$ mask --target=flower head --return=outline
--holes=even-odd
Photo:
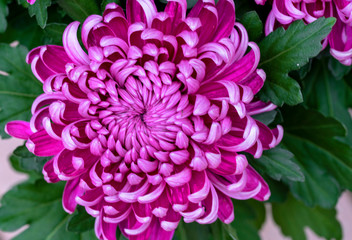
[[[212,223],[218,218],[228,224],[235,218],[231,198],[267,200],[270,194],[267,184],[248,163],[243,151],[252,154],[257,158],[261,156],[263,150],[273,148],[280,142],[283,133],[281,125],[272,130],[250,116],[275,109],[274,104],[257,101],[254,96],[264,84],[265,73],[257,68],[260,52],[256,44],[248,41],[247,33],[243,26],[235,21],[235,10],[232,0],[220,0],[216,6],[212,0],[199,1],[186,17],[186,1],[169,1],[164,12],[157,12],[154,2],[149,0],[128,0],[126,8],[126,17],[122,8],[113,3],[107,5],[103,16],[91,15],[82,25],[81,38],[87,52],[82,49],[77,38],[78,22],[71,23],[66,29],[63,36],[63,46],[42,46],[32,50],[27,57],[27,62],[31,64],[33,73],[43,84],[44,93],[35,100],[32,107],[33,115],[30,122],[16,121],[7,124],[7,132],[13,136],[26,139],[28,150],[39,156],[55,156],[44,165],[43,173],[47,182],[67,181],[63,197],[63,206],[68,213],[73,212],[77,204],[84,206],[89,214],[96,217],[96,235],[102,239],[114,239],[117,226],[129,239],[170,239],[182,217],[185,222]],[[248,46],[252,49],[246,54]]]
[[[280,26],[288,26],[292,21],[303,19],[306,23],[310,23],[321,17],[335,17],[337,20],[331,32],[325,40],[323,44],[324,48],[329,44],[331,48],[330,53],[343,64],[348,65],[352,64],[352,0],[273,0],[273,7],[266,22],[265,30],[266,36]],[[257,4],[264,4],[266,0],[255,0]]]

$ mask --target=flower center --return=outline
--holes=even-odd
[[[110,166],[112,161],[118,161],[119,171],[122,175],[130,171],[137,174],[142,172],[149,173],[158,169],[164,177],[170,175],[173,170],[173,158],[183,162],[189,157],[187,150],[194,129],[192,121],[189,119],[193,111],[193,105],[189,103],[189,95],[181,93],[183,84],[176,80],[170,81],[175,77],[171,74],[167,74],[158,70],[159,66],[153,61],[145,62],[143,67],[135,64],[130,60],[123,60],[110,66],[111,78],[100,82],[96,79],[91,79],[91,85],[96,91],[88,95],[91,104],[88,111],[91,115],[99,117],[91,120],[85,130],[92,142],[91,151],[94,155],[103,156],[101,162],[103,166]],[[116,71],[116,65],[126,65]]]

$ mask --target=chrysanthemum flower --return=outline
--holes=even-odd
[[[63,36],[63,46],[42,46],[30,51],[26,61],[31,64],[33,73],[43,84],[44,93],[35,100],[32,107],[33,116],[30,122],[16,121],[7,124],[7,131],[10,135],[27,140],[27,149],[39,156],[54,156],[44,165],[43,173],[47,182],[67,181],[63,197],[63,206],[67,212],[72,213],[77,204],[84,206],[89,214],[96,217],[96,234],[101,239],[114,239],[117,226],[129,239],[170,239],[180,220],[205,224],[212,223],[218,218],[228,224],[235,218],[231,198],[267,200],[270,194],[267,184],[248,163],[243,151],[252,154],[257,158],[261,156],[263,150],[275,147],[281,139],[283,132],[280,125],[273,130],[250,116],[275,109],[274,104],[257,101],[254,96],[264,84],[265,73],[257,68],[260,52],[257,45],[248,41],[247,33],[243,26],[235,22],[235,10],[232,0],[220,0],[215,7],[214,1],[199,1],[186,17],[186,1],[169,0],[164,12],[158,12],[152,0],[128,0],[126,8],[126,17],[122,8],[113,3],[107,5],[103,16],[91,15],[82,25],[81,38],[87,52],[82,49],[76,37],[80,22],[72,22],[66,29]]]
[[[352,0],[273,0],[273,7],[267,19],[265,29],[266,36],[280,26],[287,26],[294,21],[302,19],[307,23],[310,23],[321,17],[335,17],[337,20],[331,32],[325,40],[323,45],[324,49],[329,43],[330,47],[330,53],[344,65],[352,65]],[[265,4],[266,0],[255,0],[257,4]]]

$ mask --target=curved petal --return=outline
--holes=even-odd
[[[54,170],[53,163],[53,159],[52,159],[45,163],[45,164],[42,171],[45,181],[47,181],[49,183],[55,183],[59,181],[61,181],[60,180]]]
[[[136,22],[141,22],[146,23],[148,27],[151,27],[152,22],[157,12],[156,5],[155,7],[154,1],[148,0],[127,0],[126,6],[126,10],[127,20],[132,24]]]
[[[77,31],[80,24],[77,20],[68,25],[65,30],[63,36],[63,45],[65,50],[67,54],[73,62],[74,63],[80,65],[88,65],[90,61],[88,55],[84,52],[79,43],[77,37]]]
[[[63,207],[66,212],[72,214],[75,210],[77,204],[75,200],[76,198],[76,196],[81,196],[79,195],[83,194],[83,189],[81,189],[79,185],[80,179],[78,178],[74,178],[76,179],[70,180],[66,183],[65,188],[63,193],[62,202]]]
[[[234,211],[233,204],[230,198],[219,191],[217,191],[218,196],[219,200],[219,209],[218,215],[220,220],[226,224],[227,224],[231,223],[234,219]]]
[[[207,195],[209,196],[201,203],[205,206],[205,212],[203,216],[203,218],[196,220],[198,223],[203,224],[209,224],[215,222],[218,216],[219,204],[219,199],[216,191],[214,187],[211,184],[210,190],[211,188],[211,194]]]
[[[208,196],[210,189],[211,185],[212,185],[207,176],[206,172],[204,171],[201,172],[193,171],[192,176],[192,178],[189,183],[190,189],[190,195],[188,195],[188,200],[194,203],[198,203],[203,200]]]

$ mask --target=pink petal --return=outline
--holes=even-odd
[[[45,163],[45,164],[43,168],[42,172],[44,176],[45,181],[47,181],[49,183],[55,183],[59,181],[61,181],[60,180],[54,170],[53,163],[53,159],[52,159]]]
[[[79,43],[77,37],[77,31],[80,24],[79,22],[75,21],[68,25],[64,32],[63,37],[63,45],[67,54],[70,58],[75,64],[82,65],[89,64],[89,59],[88,55],[84,52]]]
[[[27,0],[27,2],[31,5],[32,5],[37,1],[35,0]]]
[[[207,176],[205,171],[199,172],[193,171],[191,181],[189,182],[190,190],[191,195],[188,195],[188,200],[194,203],[198,203],[203,200],[208,196],[210,190],[210,186],[212,185]]]
[[[222,206],[220,207],[219,208],[218,215],[220,220],[226,224],[227,224],[231,223],[234,219],[234,211],[233,204],[231,200],[228,196],[225,196],[222,192],[218,191],[217,192],[219,200],[219,206]]]
[[[79,195],[83,194],[83,190],[79,187],[79,178],[77,178],[73,180],[70,180],[66,183],[65,188],[63,193],[62,202],[64,210],[69,213],[72,214],[75,210],[77,204],[75,200],[76,196],[81,196]]]
[[[84,45],[88,50],[89,45],[88,44],[88,38],[89,34],[94,27],[99,23],[101,22],[103,18],[101,16],[97,15],[91,15],[85,20],[82,26],[81,37]]]
[[[127,19],[131,24],[137,22],[141,22],[145,23],[150,27],[152,23],[152,21],[157,12],[157,10],[155,5],[153,1],[149,0],[127,0],[126,7],[126,11]]]
[[[181,219],[181,215],[171,210],[169,210],[167,215],[165,217],[160,219],[160,224],[163,230],[164,229],[166,231],[172,232],[177,229],[178,224]]]
[[[5,126],[5,132],[10,135],[14,137],[27,140],[30,136],[32,133],[29,122],[18,120],[14,121],[12,121],[7,123]]]
[[[243,155],[242,155],[235,153],[226,151],[222,150],[224,151],[221,151],[221,161],[220,165],[216,168],[211,170],[213,172],[220,175],[226,175],[241,174],[245,169],[248,165],[247,158]]]
[[[95,223],[95,230],[96,234],[100,239],[107,240],[116,240],[116,234],[117,224],[115,223],[109,223],[103,220],[103,216],[102,215],[98,217],[97,216]]]
[[[29,151],[38,156],[52,156],[58,153],[63,149],[63,144],[59,141],[55,140],[48,135],[45,130],[41,130],[37,132],[32,134],[29,138],[26,144],[27,147]]]
[[[178,187],[183,185],[189,182],[191,178],[192,174],[192,172],[189,168],[185,167],[181,172],[175,173],[175,174],[165,178],[166,179],[164,179],[167,184],[172,187]]]
[[[71,60],[66,53],[64,48],[60,46],[50,45],[45,46],[41,47],[40,52],[40,57],[47,68],[51,70],[52,72],[57,73],[65,73],[65,68],[66,64],[71,62]]]
[[[174,234],[174,231],[165,231],[160,225],[159,221],[157,220],[156,219],[150,227],[151,231],[150,235],[150,239],[156,239],[171,240]]]
[[[209,196],[201,203],[205,206],[205,212],[203,218],[196,220],[198,223],[203,224],[208,224],[212,223],[216,221],[219,208],[219,201],[218,196],[214,187],[211,184],[210,188],[211,190],[211,194],[207,195]]]
[[[150,203],[156,200],[161,195],[164,190],[165,186],[166,185],[164,181],[162,181],[161,184],[153,186],[153,184],[150,188],[147,193],[146,192],[143,196],[139,196],[138,198],[138,202],[143,203]]]
[[[219,17],[220,15],[219,21],[216,32],[215,32],[214,37],[211,41],[216,42],[222,38],[224,38],[229,37],[235,23],[235,9],[234,2],[230,0],[219,0],[216,6]],[[229,17],[224,17],[222,16],[227,16]]]
[[[187,183],[184,186],[178,187],[169,188],[168,194],[168,198],[170,202],[172,205],[173,210],[177,212],[183,211],[186,209],[187,209],[188,204],[188,200],[187,197],[190,193],[190,189]]]

